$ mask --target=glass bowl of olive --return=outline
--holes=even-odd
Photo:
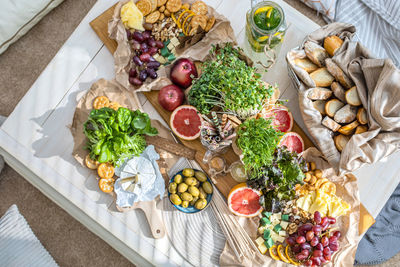
[[[208,176],[202,171],[195,169],[185,168],[174,175],[170,180],[168,186],[168,197],[172,205],[180,211],[186,213],[195,213],[205,209],[211,201],[213,192],[213,188],[212,183]]]

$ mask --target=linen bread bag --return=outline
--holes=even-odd
[[[301,46],[288,52],[287,57],[289,72],[294,71],[293,77],[299,88],[299,106],[306,126],[320,150],[337,172],[351,172],[366,164],[376,162],[397,151],[400,146],[400,72],[390,59],[375,59],[361,43],[352,40],[356,30],[353,25],[342,23],[331,23],[317,30],[306,37]]]

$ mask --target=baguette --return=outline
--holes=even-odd
[[[366,110],[364,110],[366,109],[362,107],[360,108],[359,108],[356,116],[358,121],[359,121],[360,124],[364,124],[363,125],[368,123],[368,119]]]
[[[358,106],[362,104],[361,100],[360,99],[357,91],[356,86],[353,86],[353,87],[346,91],[345,96],[347,103],[354,106]]]
[[[354,84],[353,82],[343,71],[331,58],[327,58],[325,61],[326,66],[327,70],[331,73],[340,84],[347,89],[348,89],[355,85]]]
[[[351,123],[343,126],[338,130],[339,132],[340,133],[344,135],[351,135],[355,130],[358,125],[359,127],[359,122],[356,120]]]
[[[325,111],[328,116],[333,117],[334,117],[335,113],[344,106],[344,103],[337,99],[332,99],[328,101],[325,106]]]
[[[349,141],[349,137],[345,136],[345,135],[340,134],[334,137],[334,141],[335,145],[339,152],[343,152],[342,151],[348,142]]]
[[[346,102],[345,96],[345,92],[346,92],[344,88],[337,82],[333,82],[331,85],[331,89],[335,97],[337,97],[340,101],[345,102]]]
[[[307,58],[297,58],[294,60],[294,64],[301,68],[307,72],[310,73],[318,69],[318,66],[316,65],[311,61]]]
[[[332,57],[333,57],[336,51],[342,46],[343,42],[343,40],[337,36],[333,35],[325,38],[324,43],[324,47],[328,54]]]
[[[329,56],[325,49],[321,46],[311,41],[307,41],[304,45],[304,49],[307,56],[313,63],[320,67],[323,67],[325,64],[325,59],[329,57]]]
[[[334,81],[334,77],[330,74],[326,68],[320,68],[310,74],[311,79],[314,81],[317,87],[329,87],[332,83]]]
[[[314,108],[320,112],[321,114],[322,115],[326,115],[325,109],[326,101],[322,100],[317,100],[313,102],[313,104]]]
[[[332,95],[332,91],[326,88],[318,87],[314,87],[316,88],[311,88],[311,89],[308,93],[308,98],[312,100],[325,100],[331,97]]]
[[[357,108],[347,104],[335,113],[334,118],[334,120],[338,123],[349,123],[355,120],[356,116]]]
[[[366,132],[368,130],[367,126],[363,125],[359,125],[359,127],[358,125],[355,131],[355,134],[360,134]]]
[[[334,132],[338,131],[340,129],[341,125],[337,123],[333,120],[327,116],[322,120],[322,125],[323,125],[328,128]]]

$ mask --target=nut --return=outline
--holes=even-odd
[[[310,172],[308,172],[305,174],[305,178],[302,180],[305,182],[309,182],[310,181],[312,176]]]
[[[315,176],[318,178],[322,178],[323,173],[322,172],[320,169],[316,169],[314,172]]]
[[[310,185],[314,185],[316,183],[317,179],[317,177],[313,175],[311,178],[311,180],[309,182]]]

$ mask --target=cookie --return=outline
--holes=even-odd
[[[191,9],[193,12],[199,15],[206,15],[208,12],[208,6],[202,1],[197,1],[192,4]]]
[[[152,4],[150,0],[141,0],[136,3],[137,8],[140,10],[143,15],[144,16],[148,15],[152,10]]]
[[[108,163],[101,163],[97,169],[98,175],[102,178],[109,179],[113,177],[114,175],[114,168],[112,164]]]
[[[157,8],[158,0],[150,0],[151,4],[151,12],[155,11]]]
[[[108,107],[117,111],[121,105],[119,103],[115,102],[110,102],[108,106]]]
[[[114,179],[104,179],[104,178],[99,180],[99,187],[101,191],[107,193],[111,193],[114,189]]]
[[[198,25],[194,27],[191,27],[190,31],[188,30],[189,31],[188,35],[191,36],[195,35],[197,32],[197,30],[199,26]]]
[[[85,164],[89,169],[93,169],[94,170],[98,168],[99,162],[96,161],[91,159],[89,153],[85,158]]]
[[[214,26],[215,22],[215,17],[212,17],[208,19],[206,26],[204,30],[207,32],[211,30],[211,28]]]
[[[147,16],[146,15],[145,22],[148,23],[152,24],[155,23],[159,18],[161,13],[157,10],[153,12]]]
[[[181,8],[184,9],[190,9],[190,5],[188,3],[184,3],[186,4],[183,4]]]
[[[207,24],[207,18],[203,15],[197,15],[192,18],[191,23],[192,28],[196,28],[196,26],[200,26],[202,29],[206,29],[205,28]]]
[[[164,4],[168,1],[166,0],[157,0],[157,6],[160,7],[164,5],[166,5]]]
[[[165,17],[164,13],[161,13],[158,20],[161,21],[162,21]]]
[[[172,13],[179,11],[182,5],[181,0],[168,0],[166,4],[166,6],[167,10],[171,12]]]
[[[98,96],[100,97],[96,97],[93,103],[93,108],[96,109],[100,109],[104,107],[108,107],[110,101],[109,100],[106,96]]]

